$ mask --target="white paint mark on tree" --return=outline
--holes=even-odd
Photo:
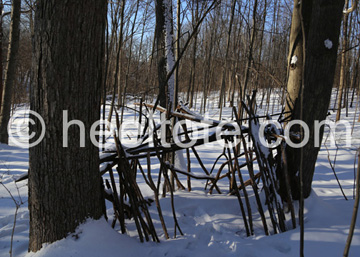
[[[326,39],[324,42],[325,47],[328,49],[332,49],[333,45],[332,41],[330,39]]]

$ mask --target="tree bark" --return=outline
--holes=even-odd
[[[117,92],[118,97],[118,101],[117,103],[119,109],[121,105],[125,105],[124,98],[125,100],[125,96],[121,97],[121,89],[122,89],[120,77],[121,77],[122,63],[119,64],[119,58],[121,56],[122,47],[124,42],[123,43],[124,34],[123,29],[124,31],[124,23],[125,15],[124,11],[125,11],[126,0],[122,0],[121,9],[121,13],[119,41],[119,48],[118,53],[119,57],[118,57],[117,58],[117,63],[116,78],[113,79],[118,80],[116,85],[114,85],[114,92],[117,85],[117,88],[118,94]]]
[[[19,46],[20,22],[21,0],[14,0],[12,5],[10,29],[9,44],[4,82],[0,112],[0,142],[3,143],[8,144],[8,133],[7,128],[10,117],[11,107],[12,91],[16,77],[16,64]]]
[[[300,13],[300,5],[298,0],[294,0],[292,19],[290,37],[290,45],[288,59],[288,72],[287,93],[287,97],[286,101],[285,110],[287,112],[294,110],[295,104],[298,98],[302,83],[303,73],[303,39],[301,21],[302,16]],[[287,113],[286,116],[287,117],[291,116],[291,113]]]
[[[120,26],[119,39],[117,51],[116,56],[116,61],[114,77],[112,99],[108,117],[108,122],[111,122],[114,106],[115,108],[115,101],[116,91],[118,88],[118,100],[122,99],[121,98],[121,87],[119,79],[119,75],[121,72],[120,56],[121,54],[123,43],[123,38],[124,18],[124,12],[126,1],[127,0],[122,0],[121,7],[121,17]],[[118,106],[120,106],[122,102],[118,102]],[[114,31],[115,35],[116,31]]]
[[[252,27],[250,40],[249,45],[249,51],[246,65],[244,78],[243,91],[243,95],[242,93],[243,99],[241,100],[245,100],[245,98],[247,90],[248,83],[250,75],[250,70],[252,65],[253,59],[253,48],[257,31],[256,28],[256,19],[258,2],[259,1],[255,0],[253,9],[252,20]],[[242,118],[241,116],[240,119]]]
[[[222,79],[219,98],[219,103],[218,108],[220,108],[220,113],[219,120],[221,120],[222,113],[222,109],[225,99],[225,88],[226,76],[228,72],[228,60],[230,44],[231,35],[234,17],[236,2],[236,0],[233,0],[231,6],[231,14],[230,18],[228,31],[227,36],[227,41],[225,53],[224,64],[222,74]]]
[[[167,90],[166,81],[167,73],[166,66],[165,43],[165,32],[164,28],[165,24],[165,13],[164,0],[156,0],[156,26],[155,30],[157,54],[157,68],[158,72],[159,94],[159,101],[161,106],[166,108],[166,100]]]
[[[303,186],[304,197],[307,198],[311,192],[311,186],[318,152],[320,148],[315,146],[315,134],[314,121],[321,121],[326,119],[331,96],[335,70],[340,29],[342,12],[344,5],[344,0],[329,1],[325,0],[308,0],[303,3],[305,13],[310,16],[306,42],[303,89],[298,92],[298,100],[295,104],[292,120],[302,120],[308,125],[310,133],[308,142],[303,148],[303,158],[300,158],[301,149],[288,147],[288,169],[290,174],[292,195],[294,199],[300,199],[299,176],[299,171],[301,166],[303,173]],[[292,126],[292,132],[300,132],[300,128],[296,126]],[[319,133],[321,141],[323,133],[323,125]],[[302,96],[302,101],[299,100]]]
[[[139,0],[136,5],[136,8],[134,16],[134,20],[132,23],[131,31],[131,35],[129,47],[129,55],[128,60],[125,77],[125,84],[123,88],[122,97],[122,101],[120,101],[119,100],[121,97],[121,91],[119,91],[118,96],[118,105],[120,109],[120,103],[122,102],[123,106],[127,105],[126,104],[126,97],[129,79],[131,62],[133,61],[132,58],[133,52],[132,48],[133,48],[134,35],[133,37],[135,30],[135,24],[137,24],[137,18],[139,7]],[[125,106],[121,109],[121,116],[120,121],[121,125],[123,122],[123,118]],[[119,88],[121,88],[120,85],[122,83],[119,83]]]
[[[177,23],[175,51],[175,59],[178,60],[179,60],[180,54],[180,49],[181,29],[181,25],[182,27],[181,20],[181,0],[177,0],[177,15],[176,17]],[[178,104],[178,94],[180,82],[179,77],[179,64],[176,68],[175,73],[174,92],[174,101],[172,109],[175,110]]]
[[[2,48],[3,42],[3,20],[1,15],[0,20],[0,113],[1,111],[2,102],[3,86],[3,79],[2,81],[3,75],[3,61],[2,63],[3,57],[3,46]],[[3,7],[3,2],[4,1],[0,0],[0,12],[2,15],[4,6]]]
[[[337,103],[337,110],[336,121],[340,121],[341,113],[343,93],[345,89],[345,83],[346,77],[345,79],[346,65],[346,54],[348,54],[344,51],[347,49],[348,41],[348,15],[350,15],[346,13],[343,17],[343,36],[342,45],[340,71],[339,91]],[[349,0],[345,0],[345,6],[347,9],[349,1]]]
[[[90,129],[93,123],[100,119],[100,102],[104,56],[104,40],[107,9],[107,0],[81,0],[73,1],[39,0],[36,5],[35,18],[35,34],[33,52],[31,95],[31,110],[40,114],[45,121],[46,127],[44,139],[37,145],[29,149],[29,157],[30,162],[29,173],[29,196],[30,230],[29,251],[37,251],[41,248],[43,243],[50,243],[63,238],[75,230],[77,226],[88,218],[99,219],[103,213],[102,185],[99,170],[99,154],[98,149],[90,140]],[[63,110],[68,110],[68,121],[76,119],[83,121],[85,134],[84,139],[85,147],[80,147],[81,136],[79,126],[73,125],[68,127],[68,147],[63,147],[63,139],[65,135],[63,127]],[[34,125],[30,124],[30,133],[34,132],[38,135],[42,127],[38,122]],[[35,136],[30,142],[35,142]]]
[[[160,105],[166,108],[171,108],[174,100],[174,74],[171,75],[167,82],[167,76],[173,68],[175,63],[174,49],[173,44],[173,26],[172,5],[172,1],[168,0],[156,0],[156,35],[158,55],[157,54],[158,62],[158,71],[159,91],[159,95]]]
[[[197,57],[196,55],[197,51],[198,37],[198,31],[196,31],[193,38],[193,42],[192,61],[192,65],[190,75],[190,80],[188,92],[187,96],[187,100],[188,102],[190,98],[189,107],[191,109],[194,105],[194,94],[196,82],[196,74],[197,72],[196,67],[196,62]],[[199,18],[198,10],[199,8],[199,2],[194,0],[192,2],[193,10],[194,8],[196,9],[192,11],[192,25],[193,29],[195,29],[197,22],[198,24]]]

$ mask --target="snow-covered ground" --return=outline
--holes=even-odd
[[[27,180],[15,184],[14,180],[28,171],[28,149],[15,146],[10,144],[0,146],[0,256],[8,256],[12,241],[13,256],[84,256],[88,257],[97,256],[233,256],[299,256],[299,228],[275,235],[265,236],[261,226],[260,218],[254,215],[255,235],[247,238],[245,231],[237,198],[226,193],[209,195],[204,189],[204,181],[192,180],[192,192],[178,190],[175,194],[175,206],[179,224],[185,235],[174,238],[174,224],[171,210],[170,197],[163,198],[160,202],[171,239],[165,240],[154,203],[149,209],[159,236],[162,243],[147,242],[143,244],[139,242],[134,224],[131,220],[127,220],[128,235],[123,235],[110,227],[113,216],[111,206],[108,202],[108,222],[103,219],[97,221],[89,220],[78,228],[74,235],[46,246],[37,254],[27,253],[29,225],[29,213],[27,207]],[[344,128],[338,127],[336,135],[337,148],[326,141],[327,149],[323,146],[319,154],[313,184],[313,192],[305,202],[305,256],[342,256],[351,218],[354,201],[353,196],[355,151],[360,145],[360,123],[355,123],[351,146],[346,146]],[[211,169],[213,163],[223,148],[213,144],[198,147],[199,154],[207,168]],[[360,221],[358,221],[351,247],[350,256],[360,256]],[[143,181],[140,173],[137,177],[143,196],[153,198],[152,192]],[[219,119],[215,101],[210,99],[208,109],[208,118]],[[344,199],[329,163],[328,157],[332,163],[348,200]],[[193,158],[192,171],[196,174],[203,174],[199,164]],[[225,178],[218,183],[223,192],[227,192],[228,184]],[[350,108],[348,117],[342,116],[352,124],[355,110]],[[134,120],[133,112],[125,111],[125,121]],[[225,107],[223,117],[231,117],[231,109]],[[279,106],[270,107],[270,113],[280,111]],[[155,164],[152,167],[155,179],[159,165]],[[24,123],[24,119],[17,118],[15,124]],[[14,227],[16,205],[20,206],[16,216],[16,223]],[[328,118],[333,120],[336,114],[332,113]],[[180,177],[186,186],[186,177]],[[24,108],[18,108],[18,112],[23,112]],[[279,97],[275,93],[272,97]],[[199,101],[196,108],[200,108]]]

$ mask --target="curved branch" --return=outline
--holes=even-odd
[[[351,8],[347,9],[346,8],[343,12],[344,14],[348,14],[354,11],[357,7],[358,1],[356,0],[352,0],[352,4]]]

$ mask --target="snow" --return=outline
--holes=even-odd
[[[325,47],[328,49],[332,49],[333,45],[332,41],[330,39],[326,39],[324,42]]]
[[[254,145],[256,145],[261,151],[264,155],[267,159],[270,153],[268,148],[262,143],[261,144],[260,135],[260,124],[256,122],[254,121],[256,120],[251,120],[251,126],[250,124],[251,132],[252,136],[253,134]],[[265,142],[265,140],[262,141]]]
[[[177,168],[181,170],[187,170],[187,166],[186,161],[184,157],[185,152],[184,150],[180,150],[175,152],[175,168]]]
[[[114,229],[110,228],[113,217],[111,205],[107,202],[108,222],[103,218],[97,221],[89,220],[79,226],[76,232],[63,239],[51,244],[46,244],[38,253],[28,253],[29,213],[27,207],[27,180],[15,184],[14,180],[26,173],[28,169],[28,149],[0,144],[0,182],[4,185],[0,185],[0,257],[9,256],[11,237],[14,222],[15,204],[5,187],[9,190],[14,198],[20,206],[17,216],[13,242],[13,256],[40,257],[72,256],[77,257],[118,256],[208,256],[245,256],[250,257],[281,256],[299,256],[299,242],[300,232],[299,227],[277,235],[265,236],[258,215],[254,216],[255,235],[247,238],[237,198],[226,194],[229,185],[226,179],[220,180],[218,184],[223,193],[210,195],[204,188],[204,181],[191,179],[192,191],[176,191],[174,197],[176,212],[180,226],[185,235],[174,238],[174,226],[171,208],[170,197],[161,198],[160,202],[171,239],[166,240],[162,231],[155,204],[150,205],[149,210],[161,242],[157,243],[152,242],[140,243],[133,220],[126,220],[127,235],[120,234],[118,224]],[[337,145],[331,145],[329,139],[325,143],[329,149],[322,147],[318,157],[311,196],[305,201],[305,256],[342,256],[351,219],[353,204],[354,159],[356,150],[360,145],[360,123],[355,123],[351,146],[345,146],[343,125],[337,128],[335,137]],[[214,143],[196,148],[206,168],[210,170],[215,160],[222,151],[222,147]],[[360,256],[360,216],[355,231],[349,256]],[[216,95],[210,97],[207,118],[218,116]],[[137,179],[145,198],[153,198],[152,193],[139,172]],[[348,200],[344,200],[328,160],[328,156],[332,162]],[[197,175],[204,175],[200,166],[193,156],[191,162],[191,171]],[[176,152],[177,166],[186,169],[186,161],[180,156],[181,152]],[[124,110],[125,120],[134,119],[133,113],[129,110]],[[345,118],[352,124],[355,110],[349,108],[349,117]],[[154,162],[151,168],[155,178],[160,165]],[[231,118],[231,108],[224,108],[223,117]],[[279,103],[277,99],[280,94],[274,92],[272,102]],[[186,176],[179,175],[179,179],[186,185]],[[276,113],[282,107],[270,106]],[[334,120],[337,113],[333,112],[328,118]],[[250,197],[251,203],[255,205],[254,198]],[[21,118],[15,121],[22,125]],[[111,141],[105,148],[111,148]],[[298,209],[298,205],[295,201],[295,208]],[[260,197],[265,197],[262,191]],[[329,132],[326,127],[325,135]],[[262,98],[260,92],[257,97]],[[255,172],[258,167],[254,165]],[[260,115],[263,110],[258,110]]]
[[[293,56],[292,56],[290,64],[292,65],[296,65],[297,61],[298,61],[298,57],[295,55]]]

